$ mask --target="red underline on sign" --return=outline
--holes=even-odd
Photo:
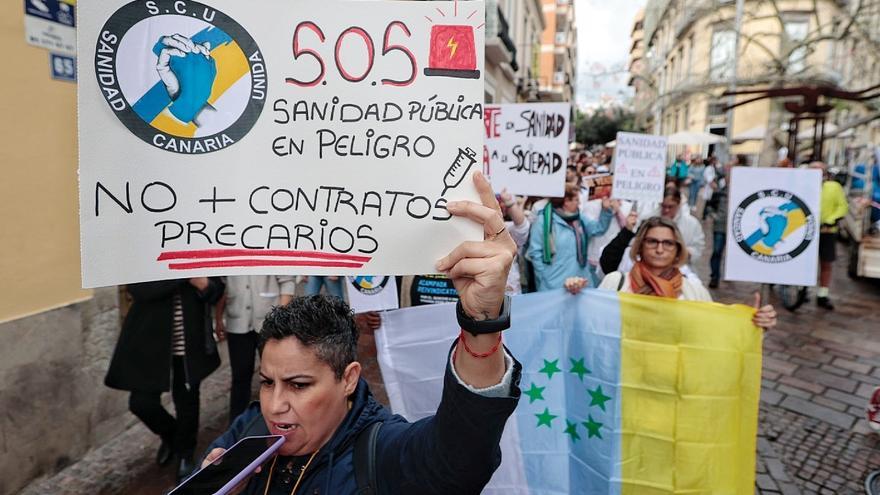
[[[284,257],[307,258],[322,260],[338,260],[364,263],[372,259],[368,256],[352,255],[337,253],[329,253],[314,251],[257,250],[241,249],[209,249],[207,250],[171,251],[161,253],[156,261],[161,261],[187,259],[199,259],[204,260],[214,258],[245,257]]]
[[[221,260],[199,261],[183,263],[172,263],[167,267],[172,270],[187,270],[207,268],[253,267],[268,266],[287,266],[310,267],[341,268],[362,268],[364,263],[338,261],[295,260],[241,259],[233,259],[229,260]]]

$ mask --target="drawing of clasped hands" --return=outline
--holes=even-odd
[[[152,51],[158,55],[156,69],[172,101],[169,110],[174,117],[184,123],[194,122],[198,125],[197,119],[202,111],[209,107],[208,102],[217,73],[216,62],[211,56],[209,43],[198,44],[178,33],[171,36],[162,36]]]

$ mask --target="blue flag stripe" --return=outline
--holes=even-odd
[[[507,344],[522,363],[524,370],[522,384],[524,394],[515,414],[519,433],[523,463],[530,494],[543,495],[565,493],[616,494],[620,492],[620,408],[619,404],[620,350],[620,304],[616,293],[590,290],[578,296],[561,296],[556,291],[518,296],[529,301],[516,304],[512,327],[505,335]],[[570,304],[567,297],[579,297],[579,304]],[[588,373],[581,370],[581,360]]]

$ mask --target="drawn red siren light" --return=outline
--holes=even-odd
[[[477,68],[476,49],[475,45],[474,28],[469,25],[434,25],[431,29],[428,66],[424,70],[425,76],[434,76],[476,79],[480,78],[480,72]]]

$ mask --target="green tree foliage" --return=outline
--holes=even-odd
[[[577,112],[575,127],[576,141],[587,146],[602,144],[614,140],[618,131],[639,132],[644,131],[636,126],[635,115],[631,110],[620,107],[611,107],[609,108],[599,108],[589,113]]]

